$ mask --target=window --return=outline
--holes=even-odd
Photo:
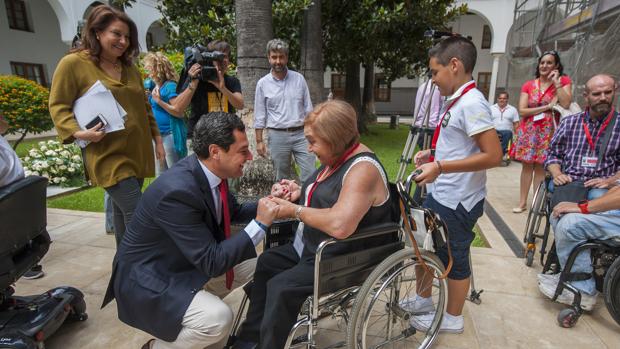
[[[488,25],[484,25],[483,28],[483,32],[481,46],[482,49],[489,49],[491,48],[492,36],[490,27]]]
[[[44,69],[43,65],[39,64],[26,63],[20,62],[10,62],[12,73],[13,74],[36,82],[43,86],[47,86],[47,82],[45,76]]]
[[[375,74],[374,91],[374,97],[375,101],[380,102],[390,102],[391,92],[391,86],[390,84],[382,73],[378,73],[380,74]]]
[[[477,88],[484,94],[487,99],[488,99],[491,80],[491,72],[481,72],[479,73],[478,74]]]
[[[28,21],[25,3],[23,0],[5,0],[5,4],[9,26],[12,29],[26,31],[31,31]]]
[[[149,32],[147,32],[146,37],[146,42],[147,48],[149,51],[153,49],[153,34]]]
[[[344,99],[346,82],[346,75],[344,74],[335,73],[331,75],[331,90],[335,99],[337,98],[340,99]]]

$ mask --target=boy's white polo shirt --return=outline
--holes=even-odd
[[[468,93],[464,94],[450,109],[441,123],[442,128],[436,145],[435,160],[461,160],[481,151],[472,137],[481,132],[494,128],[490,107],[483,95],[478,89],[471,89]],[[460,202],[468,212],[481,200],[486,196],[486,170],[473,172],[445,173],[440,175],[434,182],[428,185],[428,192],[432,194],[433,198],[441,204],[455,210]],[[444,102],[440,115],[444,114],[446,108],[450,105],[452,101],[460,96],[465,87],[471,83],[471,81],[462,86]]]

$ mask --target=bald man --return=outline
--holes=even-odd
[[[604,74],[593,76],[586,84],[586,88],[583,94],[587,105],[583,112],[567,117],[562,120],[551,141],[548,151],[545,167],[552,175],[555,188],[554,196],[563,187],[572,187],[581,186],[588,189],[590,198],[602,195],[610,185],[617,179],[620,162],[620,124],[618,120],[618,114],[613,107],[616,95],[617,85],[612,77]]]

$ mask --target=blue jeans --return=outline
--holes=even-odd
[[[500,139],[501,143],[502,150],[504,156],[507,152],[508,148],[508,144],[512,138],[513,134],[512,131],[508,130],[496,130],[497,133]]]
[[[156,176],[159,176],[163,172],[174,165],[174,164],[180,160],[178,155],[174,147],[174,139],[172,133],[167,133],[161,135],[164,148],[166,154],[165,161],[158,161],[156,158]]]
[[[612,210],[600,213],[592,214],[570,213],[562,216],[559,220],[552,217],[551,222],[554,228],[554,232],[556,248],[556,252],[561,266],[565,265],[572,250],[578,245],[588,240],[595,239],[603,240],[615,237],[620,237],[620,210]],[[578,255],[575,260],[571,270],[573,272],[586,273],[591,274],[592,270],[591,259],[589,250],[585,250]],[[596,294],[596,287],[594,279],[591,278],[587,280],[575,281],[571,281],[570,284],[580,291],[590,295]]]
[[[433,198],[432,194],[428,194],[422,206],[433,210],[445,222],[448,229],[450,247],[453,259],[452,269],[447,277],[454,280],[462,280],[468,278],[471,274],[471,267],[469,262],[470,246],[474,238],[474,234],[473,229],[477,221],[483,215],[484,199],[481,200],[468,212],[460,202],[455,211],[442,205]],[[447,246],[437,249],[436,253],[446,267],[449,261],[448,255]]]
[[[303,184],[316,169],[315,163],[316,157],[308,151],[308,143],[304,136],[303,130],[296,131],[292,132],[269,129],[269,151],[274,163],[274,167],[276,171],[276,180],[287,179],[293,178],[293,173],[291,163],[292,156],[300,168],[301,172],[300,179]]]
[[[105,228],[107,234],[109,232],[114,233],[113,212],[113,205],[112,200],[108,193],[104,189],[104,200],[105,222]]]
[[[119,245],[124,235],[126,228],[130,221],[142,195],[141,189],[144,181],[145,180],[134,177],[130,177],[120,181],[116,184],[110,187],[104,188],[112,200],[114,230],[117,246]]]

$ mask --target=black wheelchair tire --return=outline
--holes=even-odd
[[[414,250],[410,248],[406,248],[391,255],[376,267],[361,287],[356,297],[348,324],[347,329],[347,349],[365,349],[359,342],[361,322],[366,314],[366,304],[364,301],[372,296],[376,290],[377,284],[381,284],[381,278],[389,274],[393,276],[400,272],[398,266],[412,261],[417,265],[418,263]],[[437,336],[447,301],[447,284],[445,279],[437,281],[441,291],[438,302],[438,308],[442,310],[436,315],[437,323],[430,327],[418,349],[430,348]],[[422,251],[422,257],[427,265],[439,273],[443,273],[444,269],[443,262],[434,254],[426,251]]]
[[[612,264],[607,271],[605,276],[603,290],[603,294],[606,306],[610,314],[615,321],[620,325],[620,257],[618,257]]]

